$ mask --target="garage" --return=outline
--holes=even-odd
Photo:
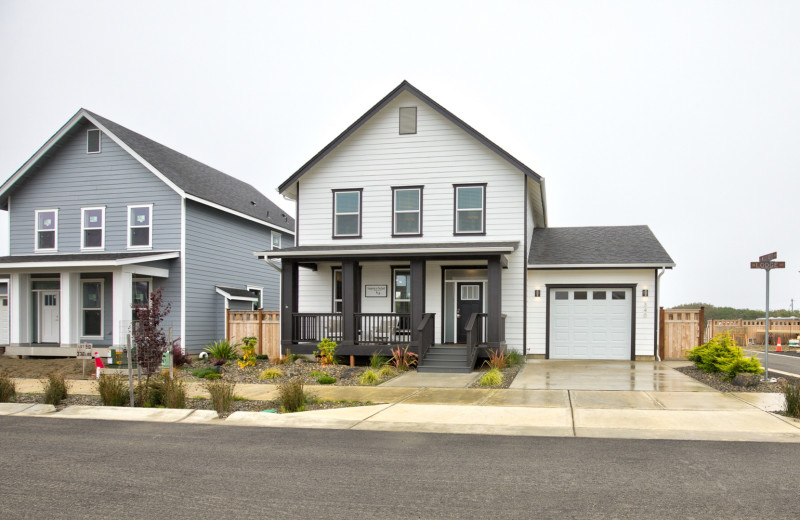
[[[549,307],[548,348],[550,359],[625,360],[632,360],[633,300],[632,302],[633,289],[629,287],[552,287],[548,289]]]

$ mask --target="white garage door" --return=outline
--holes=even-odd
[[[610,359],[629,360],[631,356],[631,304],[632,290],[623,288],[562,288],[550,290],[550,318],[549,357],[553,359]]]

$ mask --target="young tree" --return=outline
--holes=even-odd
[[[164,319],[169,313],[171,309],[171,303],[164,304],[161,287],[150,293],[150,304],[134,304],[133,308],[139,323],[132,324],[132,339],[136,349],[136,361],[145,374],[148,380],[152,374],[157,372],[161,364],[163,356],[170,346],[167,340],[166,335],[161,325]]]

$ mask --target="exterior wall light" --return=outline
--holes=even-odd
[[[642,297],[647,298],[649,296],[649,292],[648,289],[643,289],[642,292]]]
[[[535,298],[540,298],[541,296],[541,290],[539,289],[535,289]]]

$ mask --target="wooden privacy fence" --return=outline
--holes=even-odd
[[[277,359],[281,357],[280,346],[280,312],[260,310],[250,311],[238,311],[226,309],[226,338],[229,342],[236,343],[241,342],[242,338],[250,336],[258,338],[256,346],[256,354],[266,354],[271,359]]]
[[[685,360],[686,352],[704,342],[703,337],[704,327],[700,326],[704,320],[704,308],[696,309],[665,309],[661,307],[660,312],[660,319],[659,354],[662,360]]]

